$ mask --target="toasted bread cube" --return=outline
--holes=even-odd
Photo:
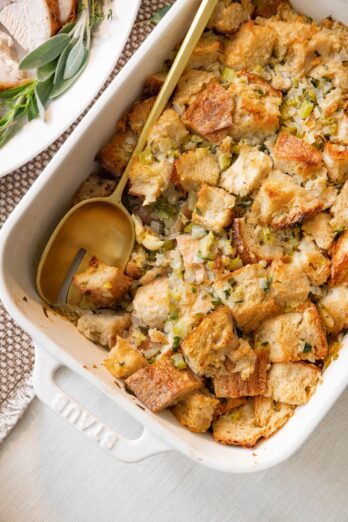
[[[263,179],[270,171],[272,167],[272,162],[269,156],[260,151],[257,148],[247,147],[243,147],[236,161],[226,170],[221,175],[220,186],[231,193],[243,197],[259,187]]]
[[[279,259],[275,259],[270,266],[269,271],[269,276],[271,283],[270,294],[280,308],[284,309],[285,308],[290,309],[302,303],[302,304],[306,302],[311,289],[310,282],[306,274],[292,263],[286,263]]]
[[[332,286],[343,285],[347,285],[348,281],[348,230],[346,230],[338,239],[334,245],[331,252],[332,259],[331,266],[331,274],[330,283]]]
[[[125,379],[142,368],[146,367],[148,363],[144,356],[132,346],[128,340],[118,336],[115,345],[111,350],[107,358],[103,362],[104,367],[115,377]]]
[[[156,96],[159,92],[161,89],[166,77],[167,73],[165,72],[159,72],[151,75],[146,78],[144,88],[144,95],[147,96]]]
[[[169,311],[169,287],[168,278],[164,277],[153,280],[154,281],[137,289],[133,302],[133,318],[138,325],[142,326],[161,329],[168,317]]]
[[[330,210],[332,216],[331,225],[334,230],[337,231],[342,229],[348,227],[348,207],[347,203],[348,199],[348,181],[346,181],[341,190]]]
[[[273,399],[262,396],[257,396],[254,400],[255,424],[261,427],[267,427],[268,436],[275,431],[274,428],[279,429],[293,413],[295,407],[285,404],[275,402]]]
[[[330,218],[329,214],[321,212],[313,216],[308,219],[303,223],[302,228],[303,232],[313,238],[318,247],[325,250],[329,249],[333,241],[334,235],[334,231],[331,226],[330,222]]]
[[[237,31],[241,24],[249,20],[254,8],[254,6],[251,0],[241,0],[241,2],[237,2],[227,3],[223,1],[219,1],[209,21],[207,26],[209,29],[213,29],[219,33],[225,34],[229,34]]]
[[[181,77],[176,88],[175,95],[173,101],[173,106],[178,109],[180,114],[194,101],[197,95],[203,88],[207,86],[214,77],[214,74],[206,71],[193,69],[186,70]]]
[[[330,274],[330,262],[328,258],[323,255],[313,240],[308,236],[304,236],[297,247],[297,249],[294,253],[292,259],[293,266],[298,268],[300,272],[304,273],[309,279],[312,284],[319,286],[326,282]]]
[[[192,371],[198,375],[204,375],[211,376],[221,367],[227,355],[238,346],[238,339],[231,314],[227,307],[221,307],[216,310],[205,317],[197,327],[189,334],[183,340],[181,347],[187,361]]]
[[[336,183],[343,183],[346,181],[348,174],[348,145],[333,144],[329,142],[325,146],[323,154],[323,158],[326,166],[328,170],[329,176],[332,181]]]
[[[292,178],[279,171],[272,171],[262,184],[260,189],[254,201],[252,208],[253,213],[257,215],[260,223],[266,225],[271,225],[277,229],[289,227],[302,222],[304,218],[312,215],[322,209],[323,203],[321,199],[317,197],[310,191],[305,189]]]
[[[199,190],[197,200],[192,217],[193,222],[209,230],[212,230],[218,233],[223,231],[223,229],[231,224],[233,216],[233,208],[235,204],[235,198],[223,189],[216,187],[210,187],[209,185],[203,184]]]
[[[230,93],[225,90],[216,80],[212,80],[206,88],[202,89],[182,116],[183,123],[192,131],[204,136],[212,142],[219,142],[227,133],[233,123],[232,114],[234,106],[233,98]]]
[[[176,369],[167,355],[158,359],[151,365],[139,370],[135,373],[126,379],[126,386],[153,412],[157,412],[180,401],[187,395],[201,388],[203,383],[189,370],[184,369],[180,370]]]
[[[267,373],[268,355],[266,350],[261,349],[259,350],[255,350],[256,359],[251,373],[247,379],[243,378],[243,372],[238,371],[238,366],[227,361],[224,370],[229,370],[227,374],[223,371],[217,374],[213,379],[215,394],[218,397],[224,397],[235,398],[247,396],[253,396],[262,394],[266,392]]]
[[[199,284],[205,280],[206,276],[206,271],[204,266],[200,259],[197,257],[200,250],[200,240],[195,238],[188,234],[183,234],[176,237],[177,244],[177,250],[182,255],[185,272],[185,279],[192,282],[194,281]]]
[[[275,168],[284,171],[284,172],[306,176],[313,174],[322,167],[322,159],[320,151],[314,146],[307,143],[303,140],[285,132],[281,132],[278,137],[273,149],[272,154]]]
[[[235,140],[239,140],[243,138],[256,142],[262,142],[267,136],[276,132],[279,128],[280,108],[282,100],[282,95],[281,91],[275,89],[266,81],[257,75],[243,71],[237,72],[237,79],[230,84],[229,91],[232,95],[234,99],[235,107],[233,114],[233,123],[230,133]]]
[[[272,29],[260,26],[251,21],[249,21],[242,25],[238,32],[230,39],[226,39],[224,51],[224,62],[227,66],[237,70],[247,70],[259,65],[264,66],[271,56],[276,36]]]
[[[292,405],[301,405],[306,404],[314,393],[321,375],[321,370],[312,364],[299,362],[295,363],[290,362],[288,363],[274,363],[268,373],[267,382],[267,391],[264,397],[270,397],[276,401]]]
[[[193,68],[197,69],[201,68],[205,69],[211,65],[219,61],[220,57],[220,54],[222,50],[222,46],[220,38],[213,34],[203,34],[191,55],[188,65],[189,68]]]
[[[253,264],[234,271],[227,275],[221,276],[214,281],[213,286],[214,291],[224,304],[230,308],[233,317],[238,327],[246,332],[256,329],[262,320],[277,313],[280,309],[274,298],[270,296],[270,286],[269,271],[259,264]]]
[[[97,155],[97,159],[99,160],[102,166],[112,174],[116,176],[120,176],[126,168],[137,141],[136,135],[129,129],[123,132],[118,132],[113,136],[112,140],[101,149]]]
[[[172,411],[180,423],[186,427],[192,432],[197,433],[203,433],[208,430],[212,422],[216,408],[220,405],[217,399],[202,391],[198,391],[189,395],[173,407]]]
[[[154,150],[160,144],[157,142],[163,142],[164,139],[169,139],[171,144],[178,146],[182,144],[189,133],[181,121],[179,117],[173,109],[167,109],[162,114],[156,123],[152,127],[148,137],[148,141]]]
[[[105,347],[110,348],[115,345],[116,336],[121,334],[131,326],[131,315],[128,313],[115,313],[109,310],[104,310],[97,313],[93,313],[89,310],[79,318],[77,324],[77,329],[86,337],[92,341]]]
[[[254,15],[258,16],[256,17],[261,17],[268,18],[276,14],[278,9],[279,5],[283,3],[283,0],[255,0],[254,3],[255,7],[255,11]]]
[[[72,281],[74,285],[78,288],[82,295],[89,296],[95,305],[102,308],[113,307],[129,289],[131,284],[131,278],[127,276],[117,267],[107,265],[93,256],[90,261],[87,270],[73,276]]]
[[[326,329],[329,333],[336,334],[340,333],[343,330],[348,328],[348,287],[344,286],[339,286],[335,287],[329,287],[327,295],[322,298],[318,301],[318,309]]]
[[[176,160],[174,165],[175,169],[175,180],[185,191],[196,190],[204,183],[214,186],[217,185],[219,174],[219,169],[218,164],[214,155],[204,148],[198,148],[193,151],[189,151],[183,154]]]
[[[256,418],[255,405],[256,399],[252,399],[239,408],[218,418],[213,424],[213,438],[218,442],[229,445],[242,446],[246,448],[253,448],[257,442],[262,437],[267,438],[283,426],[293,413],[293,407],[286,404],[275,404],[269,417],[266,423],[263,426],[257,425],[261,418],[259,413],[260,409],[260,405],[258,405],[258,415]]]
[[[236,408],[242,406],[247,403],[247,398],[245,397],[239,397],[237,398],[222,398],[220,403],[216,408],[214,414],[214,420],[224,414],[230,412]]]
[[[107,179],[102,177],[97,173],[93,173],[88,176],[86,180],[82,183],[77,191],[74,196],[73,201],[73,206],[80,202],[87,199],[98,197],[105,197],[110,195],[114,190],[116,186],[116,180]]]
[[[238,218],[233,220],[233,242],[236,247],[240,257],[244,264],[252,264],[262,260],[264,260],[269,263],[284,256],[284,250],[282,242],[282,239],[276,231],[272,231],[267,227],[248,222],[249,221],[245,218]]]
[[[265,346],[269,351],[269,357],[271,362],[279,362],[284,363],[305,360],[312,362],[325,358],[328,353],[328,348],[326,336],[317,308],[313,303],[309,302],[299,307],[296,311],[279,315],[275,317],[265,320],[255,332],[255,346]]]
[[[142,163],[139,159],[134,159],[129,168],[129,177],[131,185],[130,184],[129,194],[137,196],[144,197],[144,205],[146,205],[154,202],[168,186],[172,171],[172,165],[168,162],[164,160],[157,162],[153,162],[149,164]]]
[[[156,99],[153,95],[152,97],[142,100],[135,102],[131,110],[128,114],[128,119],[131,130],[136,134],[140,134],[141,131],[150,113]]]

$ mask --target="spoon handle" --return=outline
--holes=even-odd
[[[122,194],[128,180],[130,166],[135,157],[143,150],[150,130],[152,126],[157,120],[166,106],[188,62],[190,57],[200,38],[205,28],[216,5],[218,0],[202,0],[201,4],[186,35],[171,67],[144,126],[132,155],[114,193],[109,197],[112,201],[117,203],[121,201]]]

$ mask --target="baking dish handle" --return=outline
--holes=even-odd
[[[139,461],[159,453],[172,450],[167,444],[151,433],[145,428],[140,437],[134,440],[128,439],[115,432],[80,404],[58,387],[54,380],[55,374],[63,365],[49,353],[36,343],[34,343],[35,349],[34,388],[38,397],[55,412],[104,450],[120,461],[130,463]]]

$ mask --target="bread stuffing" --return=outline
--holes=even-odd
[[[104,359],[104,371],[125,382],[125,387],[153,413],[169,408],[174,420],[192,432],[210,435],[218,443],[249,448],[281,429],[295,413],[309,402],[324,378],[333,345],[338,346],[348,325],[348,53],[345,27],[329,19],[317,23],[295,12],[285,1],[220,0],[166,108],[149,133],[145,148],[133,158],[123,202],[132,215],[136,240],[126,267],[116,268],[92,257],[88,269],[74,276],[73,283],[80,292],[83,311],[77,325],[80,333],[109,352]],[[110,194],[125,168],[169,67],[167,61],[164,69],[148,77],[142,95],[116,125],[116,131],[97,156],[101,168],[80,187],[74,201]]]

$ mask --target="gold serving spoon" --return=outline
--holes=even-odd
[[[80,297],[78,290],[69,281],[70,287],[68,295],[62,296],[62,288],[73,274],[85,270],[91,257],[95,256],[106,264],[118,267],[124,270],[133,248],[135,238],[134,227],[130,214],[123,205],[121,201],[123,192],[128,180],[129,167],[133,159],[144,149],[150,129],[162,113],[182,74],[194,49],[198,42],[215,7],[218,0],[202,0],[201,4],[175,59],[141,133],[137,144],[129,162],[113,194],[107,197],[100,197],[82,201],[76,205],[65,215],[57,226],[46,246],[39,263],[36,281],[38,291],[43,300],[52,305],[68,301],[68,304],[78,304]]]

